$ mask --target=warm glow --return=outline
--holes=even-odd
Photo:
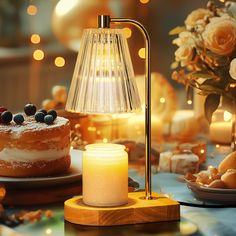
[[[86,129],[91,132],[95,132],[96,131],[96,127],[90,126]]]
[[[56,6],[55,11],[57,15],[64,15],[68,13],[76,4],[77,6],[78,1],[81,1],[79,0],[60,0]]]
[[[145,48],[140,48],[138,52],[138,54],[140,58],[145,59]]]
[[[193,235],[196,231],[197,233],[198,229],[196,225],[194,223],[190,222],[181,222],[180,225],[180,231],[181,235]]]
[[[36,50],[35,50],[33,54],[33,58],[36,60],[42,60],[44,57],[44,52],[42,50],[38,49]]]
[[[65,64],[65,59],[62,57],[56,57],[55,61],[54,62],[57,67],[63,67]]]
[[[37,14],[38,9],[37,8],[35,5],[29,5],[27,9],[27,13],[32,16]]]
[[[205,153],[205,151],[206,150],[202,149],[200,151],[201,154]]]
[[[90,144],[85,147],[86,151],[83,152],[83,194],[83,202],[86,204],[96,206],[112,206],[121,205],[127,203],[128,199],[128,156],[125,151],[125,146],[116,144],[100,143],[95,144]]]
[[[145,4],[146,4],[151,0],[140,0],[140,3]]]
[[[46,233],[47,235],[51,235],[52,233],[52,231],[49,227],[47,230],[46,228]]]
[[[132,32],[130,28],[126,27],[122,29],[124,30],[123,31],[126,38],[130,38],[132,34]]]
[[[226,122],[231,120],[232,118],[232,114],[230,112],[226,111],[224,111],[224,116],[223,114],[224,118],[224,122],[225,120]]]
[[[31,37],[31,41],[33,44],[37,44],[40,43],[41,38],[40,37],[38,34],[32,34]]]
[[[216,148],[220,148],[220,145],[218,144],[216,144]]]
[[[103,138],[103,143],[107,143],[108,141],[108,139],[107,138]]]
[[[166,101],[164,97],[161,97],[160,99],[160,103],[165,103],[165,101]]]
[[[141,107],[141,111],[144,112],[145,112],[145,106],[146,108],[145,104],[142,104]]]
[[[187,100],[187,104],[190,105],[192,104],[192,100]]]
[[[236,84],[235,83],[231,83],[230,86],[230,88],[235,88],[236,86]]]

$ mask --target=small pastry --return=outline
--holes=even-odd
[[[202,171],[197,174],[196,184],[197,183],[201,185],[203,184],[204,185],[209,185],[212,181],[210,178],[210,176],[209,171],[205,170],[206,171]]]
[[[184,178],[189,181],[195,182],[197,178],[197,177],[191,173],[189,173],[189,172],[185,174]]]
[[[236,189],[236,169],[228,169],[221,177],[221,179],[225,184],[228,188],[235,189]]]
[[[212,166],[209,166],[208,169],[209,174],[209,178],[213,181],[221,178],[221,174],[219,173],[217,168]]]
[[[218,167],[219,172],[224,173],[229,169],[236,169],[236,151],[234,152],[233,152],[226,156],[223,161],[222,160]]]
[[[217,179],[213,181],[208,185],[208,187],[213,188],[223,188],[223,189],[227,188],[225,184],[222,180],[218,179]]]

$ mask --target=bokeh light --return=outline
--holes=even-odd
[[[232,118],[232,114],[230,112],[226,111],[224,111],[223,118],[224,116],[224,121],[226,121],[226,122],[231,120]]]
[[[138,54],[140,58],[145,59],[145,48],[140,48],[138,52]]]
[[[37,44],[40,43],[41,38],[40,37],[38,34],[32,34],[31,37],[31,39],[30,39],[33,44]]]
[[[44,52],[42,50],[38,49],[34,51],[33,56],[34,59],[40,61],[38,60],[42,60],[44,57]]]
[[[160,103],[165,103],[165,101],[166,101],[164,97],[161,97],[160,99]]]
[[[62,57],[56,57],[54,62],[57,67],[63,67],[65,64],[65,59]]]
[[[52,229],[48,228],[47,230],[46,228],[46,235],[51,235],[52,233]]]
[[[188,99],[190,100],[187,100],[187,104],[190,105],[192,104],[192,100]]]
[[[32,16],[37,14],[38,9],[37,8],[35,5],[29,5],[27,9],[27,13]]]
[[[103,143],[108,143],[108,139],[107,138],[103,138]]]
[[[125,37],[128,38],[130,38],[132,34],[132,30],[130,28],[126,27],[124,29],[123,27]]]

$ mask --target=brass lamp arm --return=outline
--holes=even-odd
[[[115,23],[129,23],[137,27],[142,33],[144,37],[145,43],[145,198],[148,199],[152,199],[151,180],[151,71],[150,66],[151,68],[150,47],[150,38],[148,33],[144,26],[139,22],[135,20],[131,19],[121,18],[109,18],[111,17],[106,15],[102,15],[98,17],[98,24],[99,28],[110,28],[110,22]]]

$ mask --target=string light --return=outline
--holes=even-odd
[[[31,42],[34,44],[36,44],[40,43],[41,39],[39,35],[37,34],[32,34],[31,37]]]
[[[123,31],[126,38],[130,38],[132,34],[132,30],[130,28],[126,27],[122,29],[124,30]]]
[[[38,49],[34,51],[33,56],[34,59],[40,61],[38,60],[42,60],[44,57],[44,52],[42,50]]]
[[[32,16],[36,15],[38,10],[36,6],[34,5],[29,5],[27,9],[27,13]]]
[[[56,57],[54,62],[57,67],[63,67],[65,64],[65,59],[62,57]]]
[[[145,59],[145,48],[140,48],[138,52],[138,54],[140,58]]]

